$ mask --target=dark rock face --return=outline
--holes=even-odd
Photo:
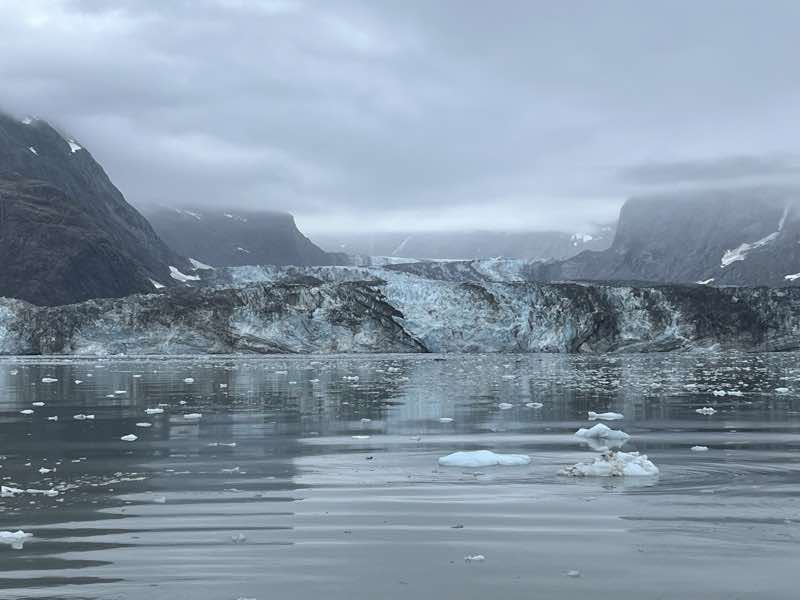
[[[337,264],[337,258],[323,251],[299,232],[291,215],[284,213],[162,208],[148,212],[148,218],[157,232],[169,246],[184,255],[216,267],[266,264],[307,266]]]
[[[602,280],[694,283],[702,281],[719,285],[794,285],[786,276],[800,272],[800,206],[797,193],[785,190],[768,189],[706,192],[701,193],[634,199],[627,202],[622,209],[616,236],[612,247],[602,252],[585,252],[568,260],[540,265],[533,271],[532,278],[539,280]]]
[[[116,297],[153,290],[152,279],[167,287],[175,282],[170,279],[169,265],[188,270],[188,263],[169,249],[158,237],[148,223],[124,198],[89,152],[42,121],[22,122],[0,113],[0,296],[20,298],[39,305],[67,304],[97,297]]]

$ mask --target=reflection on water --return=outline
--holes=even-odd
[[[535,598],[797,598],[793,570],[800,561],[800,375],[798,355],[686,354],[634,356],[381,356],[262,358],[209,357],[160,360],[0,360],[0,477],[6,493],[0,501],[0,530],[32,533],[19,550],[0,542],[0,598],[196,599],[277,598]],[[611,423],[633,435],[624,449],[646,452],[662,469],[659,479],[567,479],[556,475],[561,467],[593,458],[594,452],[570,434],[585,424],[588,410],[624,412],[625,420]],[[437,467],[437,458],[456,450],[484,448],[531,455],[530,466],[466,469]],[[694,412],[705,405],[717,409],[711,417]],[[485,555],[483,562],[464,562],[465,555]],[[691,452],[693,445],[709,446],[709,452]]]

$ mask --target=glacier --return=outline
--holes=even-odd
[[[40,307],[18,300],[0,299],[0,354],[111,354],[459,352],[640,352],[705,350],[778,351],[800,349],[800,288],[720,288],[686,285],[638,285],[528,281],[525,276],[532,263],[507,259],[356,266],[295,267],[253,266],[202,271],[190,286],[115,299],[96,299],[66,306]]]

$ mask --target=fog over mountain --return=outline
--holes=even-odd
[[[203,0],[164,2],[61,0],[0,1],[0,106],[21,117],[31,113],[49,120],[90,148],[134,206],[169,205],[281,210],[295,214],[300,230],[311,237],[330,232],[511,231],[585,231],[595,223],[612,223],[626,197],[683,188],[788,183],[798,180],[798,79],[794,73],[800,3],[775,0],[766,9],[744,1],[644,3],[632,0],[570,3],[511,1],[498,4],[443,1],[374,2],[295,0]]]

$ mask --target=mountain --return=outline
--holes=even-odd
[[[720,285],[755,285],[778,286],[794,285],[800,274],[800,192],[788,189],[743,189],[709,191],[656,196],[631,199],[622,208],[615,238],[609,249],[597,252],[584,252],[572,258],[536,266],[530,278],[538,280],[586,280],[697,283]]]
[[[262,264],[289,265],[329,265],[337,263],[341,258],[323,251],[301,233],[297,228],[292,214],[262,211],[231,211],[188,208],[160,207],[149,211],[147,215],[155,230],[169,246],[184,255],[216,267]]]
[[[68,306],[36,307],[17,300],[0,300],[0,354],[128,354],[392,352],[643,352],[709,349],[756,351],[799,350],[800,342],[800,288],[721,288],[692,285],[654,285],[646,286],[508,281],[449,281],[380,268],[249,266],[215,270],[210,276],[224,282],[222,287],[179,288],[156,294],[94,300]]]
[[[66,304],[98,297],[118,297],[176,284],[170,277],[171,269],[188,269],[189,265],[162,242],[141,214],[128,204],[100,166],[86,149],[45,122],[31,119],[18,120],[0,112],[0,296],[19,298],[40,305]]]
[[[367,233],[319,234],[314,237],[322,247],[330,251],[359,255],[397,257],[421,259],[475,259],[499,257],[507,257],[532,260],[563,259],[571,257],[585,250],[602,250],[608,248],[613,240],[614,230],[613,226],[596,227],[590,232],[571,233],[554,231],[454,231],[403,233]]]

